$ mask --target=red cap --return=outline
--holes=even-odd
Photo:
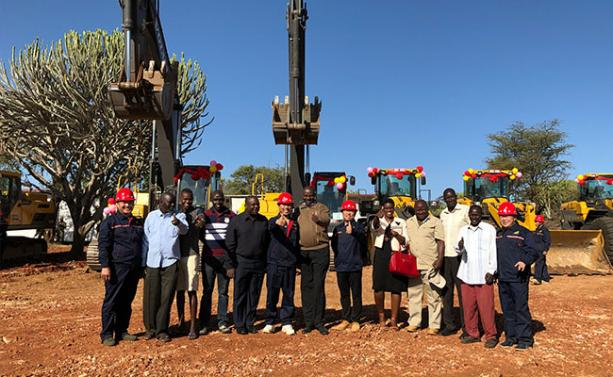
[[[355,202],[351,200],[347,200],[345,201],[344,201],[341,207],[342,210],[353,211],[357,211],[357,206]]]
[[[503,202],[498,209],[498,215],[503,216],[517,216],[516,208],[514,204],[509,202]]]
[[[116,194],[115,199],[117,202],[126,202],[135,201],[135,198],[133,192],[128,188],[122,188],[118,190]]]
[[[545,221],[544,215],[536,215],[535,220],[535,222],[540,223],[544,223]]]
[[[277,203],[280,204],[284,204],[289,205],[293,204],[293,198],[291,194],[287,192],[282,192],[277,199]]]

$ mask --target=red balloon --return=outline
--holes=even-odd
[[[219,163],[216,165],[217,171],[221,171],[224,167],[221,163]]]
[[[470,172],[467,170],[464,172],[465,177],[466,176],[471,176]]]
[[[395,174],[396,178],[400,180],[403,178],[403,174],[399,172]]]
[[[421,173],[422,171],[423,173],[423,166],[418,166],[417,165],[416,170]]]

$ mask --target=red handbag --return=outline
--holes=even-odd
[[[396,252],[391,254],[389,265],[389,271],[394,274],[405,276],[411,278],[415,278],[420,276],[417,266],[416,257],[409,253],[407,254],[400,252]]]

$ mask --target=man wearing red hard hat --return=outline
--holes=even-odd
[[[534,284],[539,285],[542,283],[548,283],[550,279],[550,276],[548,272],[546,261],[546,256],[551,245],[551,240],[550,233],[547,227],[544,225],[545,219],[543,215],[536,215],[535,221],[537,226],[534,235],[535,233],[539,253],[539,257],[535,264],[534,280]]]
[[[292,195],[286,191],[279,195],[277,202],[279,209],[279,214],[269,220],[270,241],[267,252],[267,277],[266,281],[267,287],[266,314],[266,325],[263,330],[264,333],[271,333],[275,332],[274,324],[278,313],[282,326],[281,331],[287,335],[294,335],[295,331],[292,325],[295,311],[294,300],[296,269],[300,254],[298,222],[290,218],[294,203]],[[283,294],[281,308],[277,312],[277,306],[281,291]]]
[[[99,260],[102,267],[101,275],[105,285],[105,295],[102,307],[102,330],[100,335],[103,344],[107,346],[114,346],[118,340],[137,340],[136,336],[128,333],[128,328],[131,315],[131,305],[136,293],[138,282],[142,274],[142,264],[143,220],[132,216],[135,198],[133,192],[127,188],[120,188],[116,194],[115,200],[117,208],[116,213],[109,214],[101,223],[98,242]]]
[[[533,233],[516,222],[517,211],[513,203],[505,202],[499,206],[498,213],[502,227],[497,233],[497,273],[500,299],[504,317],[504,329],[506,337],[505,341],[500,346],[508,347],[516,345],[516,349],[523,350],[527,349],[533,345],[533,337],[532,320],[528,304],[528,294],[530,270],[530,266],[539,256]]]
[[[335,267],[340,294],[342,310],[342,321],[331,329],[340,331],[345,330],[355,332],[360,329],[359,320],[362,314],[362,275],[363,261],[366,245],[366,232],[363,226],[354,219],[358,207],[354,201],[346,200],[341,207],[343,218],[343,222],[334,227],[331,245],[335,258]]]

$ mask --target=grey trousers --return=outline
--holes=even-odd
[[[144,285],[143,318],[146,331],[158,335],[162,333],[168,333],[171,306],[174,298],[178,274],[177,263],[175,263],[170,266],[163,268],[153,268],[147,267]]]

